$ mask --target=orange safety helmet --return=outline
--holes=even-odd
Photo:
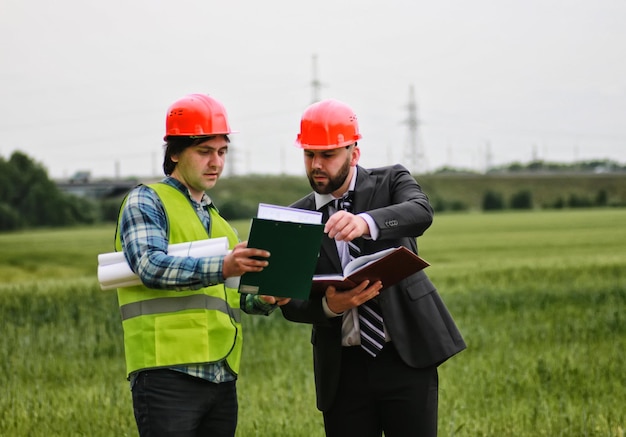
[[[359,132],[358,124],[356,115],[352,109],[346,104],[337,100],[329,99],[311,104],[305,111],[301,119],[300,132],[297,136],[296,145],[303,149],[315,149],[319,150],[340,148],[354,143],[362,137]]]
[[[233,133],[230,128],[227,117],[226,109],[220,102],[206,94],[189,94],[174,102],[168,109],[166,119],[166,132],[164,140],[169,136],[204,136]]]

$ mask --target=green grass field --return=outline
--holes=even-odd
[[[431,229],[418,240],[421,255],[433,265],[427,269],[466,338],[469,348],[440,367],[440,436],[623,436],[626,425],[626,373],[624,369],[626,342],[626,209],[439,215]],[[0,369],[4,377],[0,397],[0,436],[51,436],[136,436],[130,393],[125,380],[121,326],[114,292],[99,290],[96,278],[97,253],[112,251],[113,226],[92,228],[0,234],[0,315],[2,331],[0,338]],[[244,316],[244,357],[238,386],[240,405],[238,436],[323,437],[321,414],[315,408],[309,326],[288,323],[277,313],[267,317]],[[234,223],[242,235],[247,235],[248,221]]]

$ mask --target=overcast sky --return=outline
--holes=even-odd
[[[166,108],[186,93],[207,92],[225,104],[234,130],[226,173],[303,174],[301,152],[293,146],[301,113],[313,101],[313,57],[317,56],[317,78],[323,83],[318,96],[343,100],[356,110],[363,136],[361,164],[369,167],[401,162],[411,167],[408,151],[416,143],[423,159],[418,162],[424,172],[446,165],[483,170],[485,166],[534,159],[565,162],[603,157],[626,163],[626,1],[622,0],[396,0],[318,0],[310,3],[282,0],[176,0],[0,0],[0,157],[7,158],[17,149],[44,165],[52,178],[62,178],[84,169],[99,177],[161,175],[162,145]],[[418,131],[412,138],[407,122],[411,86],[417,103]]]

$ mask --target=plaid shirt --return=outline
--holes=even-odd
[[[120,225],[120,237],[125,256],[133,272],[141,272],[142,283],[151,289],[174,290],[194,290],[224,282],[222,268],[224,256],[205,257],[201,258],[173,257],[167,255],[168,242],[168,222],[164,208],[157,194],[149,187],[141,185],[130,192],[127,198]],[[183,365],[171,368],[216,383],[236,380],[236,375],[229,370],[225,360],[219,362],[200,365]],[[192,199],[186,187],[176,179],[167,176],[163,182],[175,187],[185,194],[189,199],[205,227],[210,230],[210,218],[207,208],[215,208],[206,192],[199,203]],[[265,303],[259,296],[241,293],[240,304],[242,311],[251,314],[269,315],[277,306]]]

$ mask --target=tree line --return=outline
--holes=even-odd
[[[7,160],[0,156],[0,231],[15,230],[40,227],[60,227],[95,223],[98,219],[99,209],[97,203],[87,199],[65,194],[58,189],[54,182],[50,180],[45,169],[26,155],[16,151]]]
[[[579,171],[569,166],[570,171],[562,173],[566,166],[560,167],[561,171],[545,173],[547,169],[555,169],[557,165],[532,163],[522,169],[517,165],[512,165],[507,171],[493,172],[486,174],[471,174],[463,172],[443,171],[415,176],[437,213],[469,210],[546,209],[604,207],[626,207],[626,175],[617,164],[604,161],[592,161],[575,164]],[[61,191],[48,176],[46,169],[22,152],[14,152],[7,160],[0,156],[0,232],[41,227],[63,227],[116,221],[124,195],[103,199],[80,197]],[[222,177],[217,187],[208,193],[226,220],[249,219],[255,215],[259,202],[288,205],[312,191],[305,176],[290,176],[249,175]],[[611,167],[611,172],[598,171]]]

